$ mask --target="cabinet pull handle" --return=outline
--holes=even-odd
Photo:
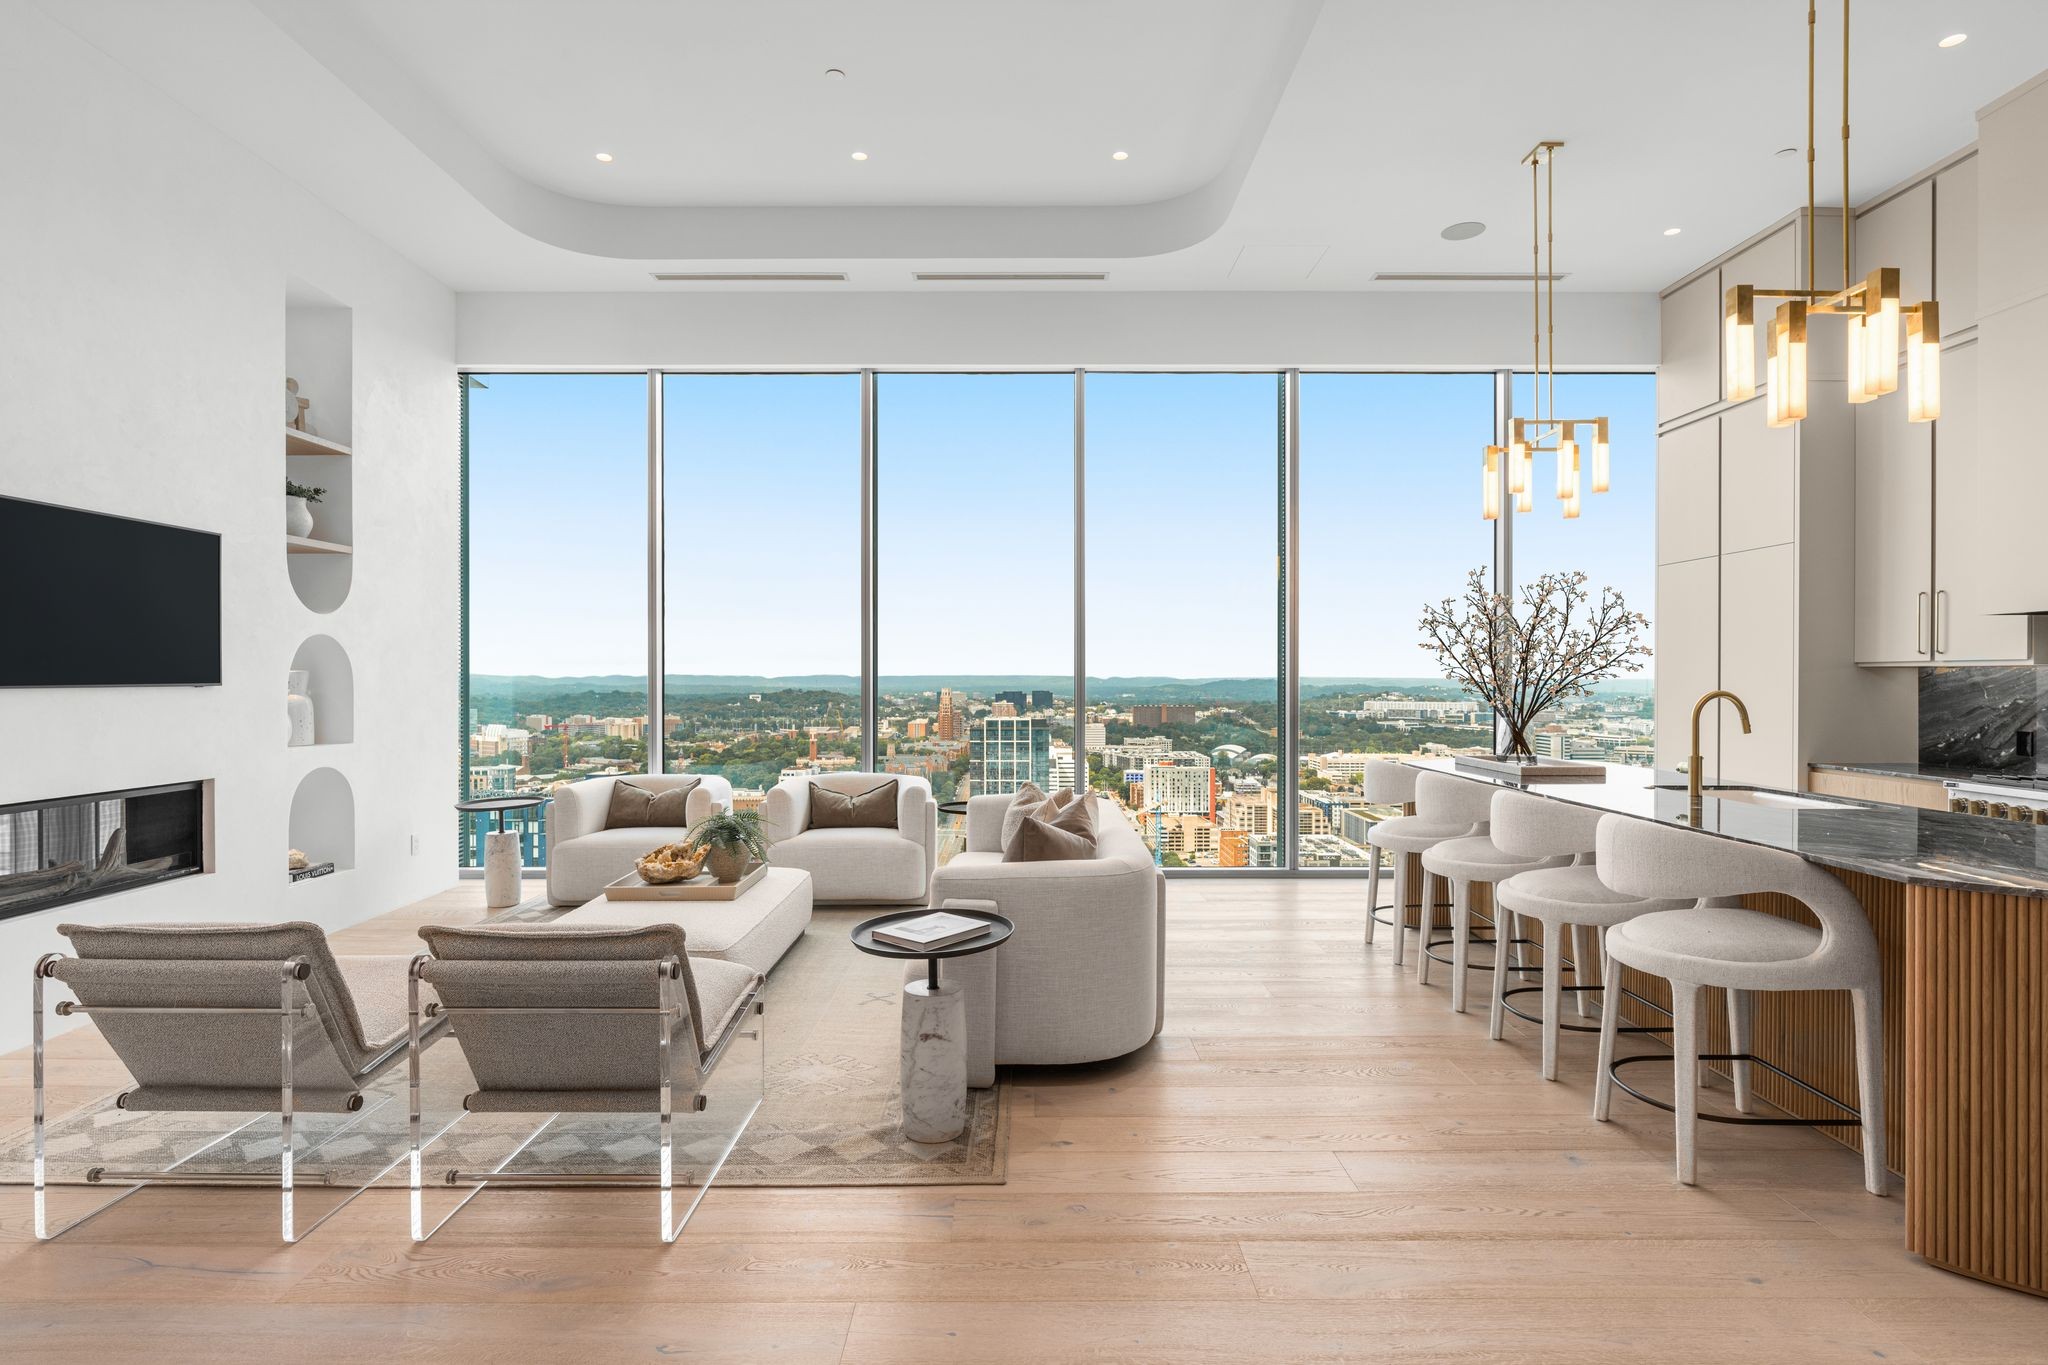
[[[1929,595],[1925,590],[1918,594],[1916,609],[1916,654],[1925,655],[1929,653],[1927,640]]]
[[[1938,590],[1936,594],[1935,633],[1935,653],[1945,655],[1948,651],[1948,601],[1949,595],[1946,590]]]

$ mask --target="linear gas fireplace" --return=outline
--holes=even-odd
[[[0,806],[0,920],[207,870],[207,790],[201,781]]]

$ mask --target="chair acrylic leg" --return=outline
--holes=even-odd
[[[1699,1071],[1700,987],[1691,983],[1672,981],[1674,1111],[1676,1147],[1676,1175],[1679,1183],[1689,1186],[1696,1185]]]
[[[421,1032],[420,973],[429,956],[422,954],[413,959],[408,976],[408,1047],[409,1135],[408,1178],[411,1241],[418,1243],[425,1240],[423,1209],[422,1171]]]
[[[1557,1080],[1559,1032],[1561,1005],[1563,924],[1546,920],[1543,926],[1541,1073],[1544,1080],[1553,1081]],[[1578,926],[1574,926],[1575,938]]]
[[[673,1171],[673,1137],[674,1087],[672,1033],[676,1012],[674,976],[665,968],[660,975],[660,1011],[658,1015],[659,1133],[659,1184],[660,1240],[665,1244],[674,1242],[678,1230],[674,1224]]]
[[[1454,1012],[1463,1013],[1466,1007],[1471,921],[1471,882],[1456,878],[1452,883],[1452,975],[1449,1006]],[[1499,945],[1505,940],[1496,932],[1496,952],[1500,951]],[[1507,918],[1496,911],[1496,923]]]
[[[1857,1045],[1858,1107],[1861,1117],[1866,1190],[1875,1195],[1885,1195],[1888,1191],[1885,1164],[1885,1110],[1883,1086],[1884,1069],[1881,1000],[1881,990],[1874,986],[1867,990],[1851,991]]]
[[[1753,1033],[1754,992],[1732,988],[1725,991],[1730,1043],[1728,1051],[1733,1054],[1746,1054],[1751,1050]],[[1752,1111],[1752,1067],[1747,1061],[1730,1062],[1730,1070],[1734,1091],[1734,1104],[1738,1113],[1747,1114]]]
[[[281,1138],[280,1157],[282,1238],[285,1243],[295,1242],[294,1191],[294,1112],[293,1035],[296,1016],[296,964],[287,965],[281,988],[280,1024],[280,1060],[281,1064],[280,1109]]]
[[[1604,958],[1601,1029],[1594,1083],[1592,1117],[1597,1121],[1609,1121],[1613,1084],[1610,1069],[1614,1060],[1619,1026],[1619,965],[1609,953]]]
[[[1410,886],[1408,874],[1408,854],[1396,852],[1393,857],[1394,911],[1394,952],[1393,961],[1397,967],[1405,964],[1405,947],[1407,935],[1406,920]]]

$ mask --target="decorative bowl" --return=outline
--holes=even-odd
[[[682,843],[672,843],[656,848],[638,860],[635,868],[644,882],[654,885],[672,884],[696,876],[703,867],[703,852],[690,850]]]

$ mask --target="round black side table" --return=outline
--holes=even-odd
[[[903,989],[900,1078],[903,1133],[910,1141],[935,1143],[956,1140],[966,1127],[966,1015],[961,985],[940,980],[940,961],[992,950],[1014,934],[1014,924],[1001,914],[942,906],[937,911],[986,922],[988,930],[971,938],[931,949],[901,947],[874,939],[873,929],[935,913],[931,908],[899,911],[863,921],[850,933],[854,946],[864,953],[901,960],[923,960],[928,964],[925,979],[908,982]]]

